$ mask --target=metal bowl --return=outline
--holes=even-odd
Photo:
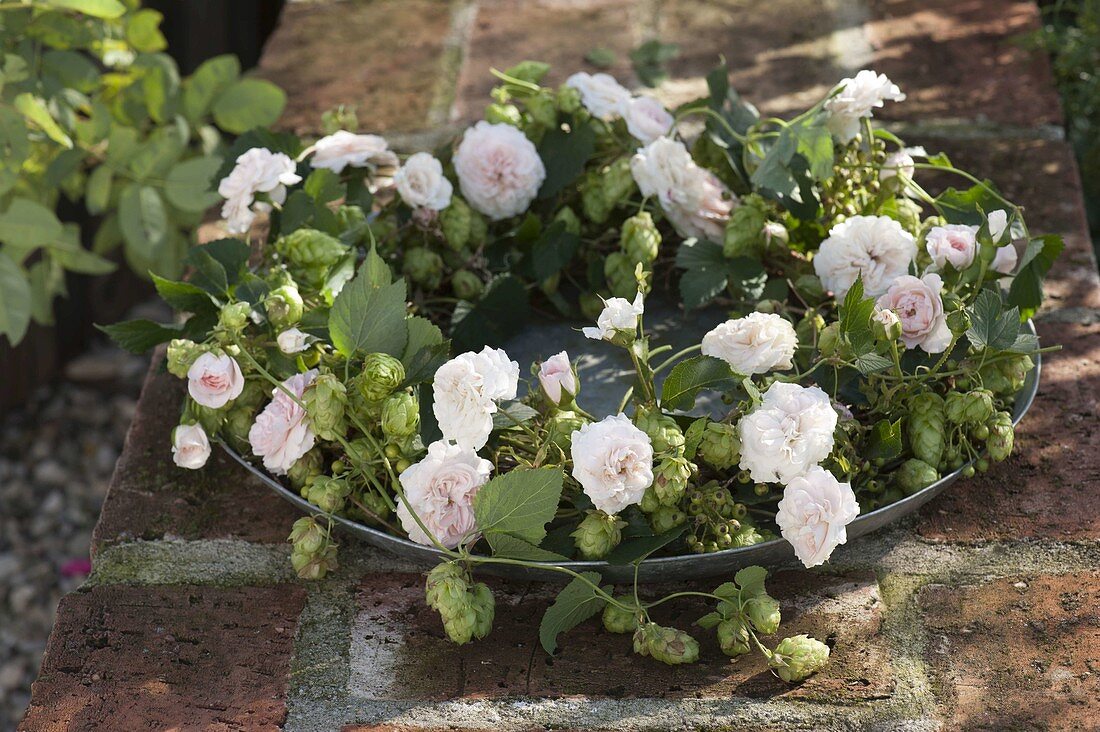
[[[730,575],[739,568],[751,565],[774,565],[787,561],[795,555],[787,540],[776,539],[751,546],[724,550],[712,553],[650,558],[643,561],[638,570],[638,582],[652,583]],[[858,517],[846,527],[849,540],[865,535],[917,510],[957,480],[973,460],[911,496]],[[332,516],[333,521],[343,529],[372,545],[428,566],[437,564],[443,555],[437,550],[339,516]],[[222,443],[222,447],[235,460],[277,494],[306,513],[317,514],[318,509]],[[619,583],[632,582],[634,575],[634,565],[617,565],[602,561],[567,561],[553,564],[579,572],[594,571],[600,573],[605,581]],[[486,564],[478,567],[479,572],[520,580],[566,580],[568,576],[554,570],[507,565]],[[1041,366],[1041,356],[1035,354],[1035,366],[1027,376],[1024,386],[1016,396],[1013,408],[1013,425],[1018,424],[1030,407],[1037,393]],[[1027,322],[1026,329],[1035,335],[1034,324]]]

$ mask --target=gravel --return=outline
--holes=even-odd
[[[89,545],[92,531],[136,405],[148,358],[131,355],[104,344],[96,347],[67,366],[63,379],[40,390],[27,404],[0,416],[0,729],[14,729],[25,711],[60,598],[80,585],[89,570]]]

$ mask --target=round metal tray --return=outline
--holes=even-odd
[[[731,576],[737,569],[751,565],[774,565],[791,559],[795,554],[787,540],[776,539],[755,545],[709,553],[650,558],[643,561],[638,570],[638,582],[651,583],[718,576]],[[847,538],[851,540],[874,531],[918,509],[956,481],[970,462],[923,489],[901,500],[858,517],[847,526]],[[339,516],[332,516],[333,521],[343,529],[372,545],[428,566],[438,563],[443,555],[437,550]],[[236,461],[281,497],[306,513],[317,514],[318,509],[222,443],[222,447]],[[634,576],[634,565],[616,565],[603,561],[568,561],[554,564],[576,571],[597,571],[605,581],[618,583],[631,582]],[[569,576],[553,570],[506,565],[485,564],[478,567],[479,572],[520,580],[568,580]],[[1037,393],[1041,367],[1041,356],[1035,354],[1035,365],[1015,399],[1013,410],[1013,423],[1017,425],[1030,407]],[[1030,333],[1036,333],[1033,324],[1029,321],[1025,326]]]

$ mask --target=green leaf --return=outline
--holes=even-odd
[[[584,579],[575,578],[560,592],[552,605],[548,608],[541,621],[539,631],[540,642],[546,653],[553,654],[557,647],[558,636],[597,614],[605,607],[606,600],[596,592],[590,584],[598,585],[602,578],[597,572],[585,572],[580,574]]]
[[[113,172],[109,165],[101,164],[94,169],[87,177],[85,188],[85,206],[90,214],[97,216],[105,212],[109,204],[112,184]]]
[[[66,148],[73,148],[73,143],[71,139],[52,117],[46,106],[44,101],[30,93],[22,93],[15,97],[12,104],[26,119],[41,129],[49,138]]]
[[[200,271],[209,270],[208,257],[218,264],[224,275],[224,291],[238,282],[244,272],[251,254],[251,249],[246,243],[238,239],[230,238],[224,238],[191,248],[188,254],[187,262]],[[220,285],[222,281],[222,275],[211,272]]]
[[[0,215],[0,241],[17,250],[22,250],[21,257],[38,247],[60,240],[63,233],[62,224],[53,211],[32,200],[25,198],[15,198],[4,213]]]
[[[480,300],[475,304],[459,303],[452,316],[452,342],[456,353],[479,349],[491,343],[501,343],[520,331],[527,321],[530,307],[527,292],[521,280],[511,274],[493,279]]]
[[[991,181],[986,180],[983,184],[977,184],[968,189],[961,191],[952,187],[947,189],[935,199],[947,223],[980,226],[985,222],[985,213],[1004,207]]]
[[[339,175],[328,169],[322,168],[313,171],[304,181],[303,190],[318,203],[328,203],[344,197],[345,192]]]
[[[213,104],[212,110],[215,122],[225,131],[235,134],[243,133],[254,128],[270,126],[277,121],[286,104],[286,94],[272,83],[258,79],[244,79],[234,83],[220,93]]]
[[[123,191],[119,201],[119,223],[126,247],[144,255],[143,259],[154,261],[169,245],[168,222],[166,209],[158,192],[153,187],[137,184],[132,184]]]
[[[712,300],[724,291],[728,283],[728,274],[724,268],[708,268],[706,269],[691,269],[684,272],[679,280],[679,288],[684,307],[690,310],[701,307]]]
[[[1014,307],[1006,312],[1003,308],[1001,296],[992,290],[986,289],[980,292],[975,302],[969,309],[971,325],[966,334],[975,349],[988,349],[994,351],[999,351],[1011,348],[1015,342],[1020,329],[1019,309]]]
[[[901,425],[903,421],[899,418],[892,422],[887,419],[880,420],[874,424],[868,437],[867,458],[874,459],[891,460],[899,456],[903,449],[902,432]]]
[[[702,389],[711,389],[723,391],[737,384],[736,377],[728,363],[710,356],[697,356],[683,361],[675,366],[665,380],[662,389],[661,405],[663,409],[685,411],[694,407],[697,395]]]
[[[1008,294],[1008,302],[1019,308],[1021,318],[1026,319],[1032,317],[1041,305],[1043,298],[1043,282],[1054,261],[1063,250],[1064,244],[1062,238],[1056,235],[1047,235],[1031,240],[1027,246]]]
[[[528,422],[538,416],[538,412],[529,406],[517,401],[499,405],[498,411],[494,413],[492,418],[494,429],[501,429],[514,428],[521,424]]]
[[[541,548],[519,538],[506,534],[493,534],[493,556],[502,557],[531,561],[548,562],[556,563],[564,561],[569,561],[569,557]]]
[[[560,466],[530,469],[515,469],[494,478],[480,488],[475,497],[473,507],[478,526],[492,546],[494,543],[494,535],[507,534],[537,546],[546,535],[545,526],[554,518],[561,495],[564,477]]]
[[[405,365],[406,376],[402,386],[411,386],[431,381],[435,373],[449,357],[450,341],[443,341],[435,344],[424,345],[409,357],[401,359]]]
[[[118,18],[125,14],[126,8],[124,4],[118,0],[43,0],[45,5],[58,9],[75,11],[92,17],[104,19],[113,19]]]
[[[853,363],[860,372],[865,375],[878,372],[890,368],[893,364],[892,360],[874,352],[868,352],[859,354],[855,357]]]
[[[95,325],[98,329],[105,333],[122,348],[133,353],[141,354],[160,344],[181,336],[182,330],[179,326],[170,326],[157,323],[147,320],[140,319],[109,325]]]
[[[139,52],[152,53],[163,51],[167,46],[167,42],[159,28],[164,16],[160,12],[150,9],[142,9],[131,15],[127,23],[126,34],[127,41]]]
[[[67,270],[79,273],[94,275],[100,275],[112,272],[117,268],[116,264],[82,247],[79,238],[79,231],[74,228],[73,242],[49,246],[50,255]]]
[[[765,582],[768,573],[766,569],[760,566],[753,565],[740,570],[735,574],[734,581],[738,586],[741,595],[745,597],[756,597],[765,594]],[[715,594],[721,594],[716,591]]]
[[[428,319],[420,316],[411,316],[406,321],[408,329],[408,339],[401,359],[407,366],[410,360],[420,352],[423,348],[440,344],[444,341],[443,335],[440,329]],[[379,285],[389,284],[387,281]]]
[[[408,329],[405,324],[406,316],[406,285],[403,279],[381,287],[371,282],[369,269],[365,262],[355,279],[343,287],[333,304],[329,318],[330,334],[333,344],[342,355],[349,356],[357,352],[371,353],[378,352],[400,357],[403,353],[408,339]]]
[[[588,125],[580,125],[569,132],[559,129],[549,130],[543,137],[538,150],[546,169],[546,176],[537,197],[543,199],[553,197],[574,181],[583,172],[585,165],[595,149],[596,136],[594,130]]]
[[[693,421],[684,433],[685,442],[684,451],[684,457],[689,460],[694,460],[704,435],[708,419],[704,417]]]
[[[177,282],[153,275],[152,280],[159,296],[177,311],[186,312],[197,312],[214,309],[215,305],[209,294],[198,286],[189,282]]]
[[[537,281],[542,281],[556,274],[568,265],[576,253],[580,243],[580,237],[567,230],[563,222],[558,221],[549,226],[532,246],[530,258],[532,276]]]
[[[179,159],[186,149],[187,143],[187,132],[185,123],[179,120],[180,124],[169,124],[154,131],[145,142],[138,146],[129,160],[128,166],[138,179],[152,178],[151,183],[160,183],[159,179],[165,175]]]
[[[165,181],[164,190],[165,197],[175,207],[184,211],[199,213],[218,203],[221,199],[214,188],[213,177],[220,167],[222,162],[218,156],[203,156],[184,161],[173,166]]]
[[[14,345],[20,342],[24,336],[29,325],[31,316],[31,293],[28,281],[23,271],[18,264],[5,254],[0,251],[0,333],[6,336],[9,342]]]
[[[670,543],[682,535],[688,526],[684,524],[656,536],[640,537],[627,540],[621,543],[607,556],[606,560],[609,564],[618,565],[630,564],[641,560]]]
[[[185,115],[192,121],[196,121],[204,117],[217,97],[240,77],[240,64],[236,56],[228,54],[209,59],[201,64],[190,77],[183,82],[182,104]]]

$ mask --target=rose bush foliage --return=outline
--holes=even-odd
[[[318,508],[294,526],[292,562],[303,577],[320,577],[337,566],[329,516],[339,515],[436,548],[445,562],[428,576],[427,599],[456,643],[485,636],[492,624],[492,594],[471,575],[483,563],[538,564],[573,577],[541,622],[541,643],[553,653],[559,633],[600,612],[607,630],[632,633],[637,653],[671,664],[694,661],[700,646],[683,631],[658,625],[650,614],[663,601],[611,594],[595,571],[576,573],[559,562],[580,558],[630,564],[658,554],[707,553],[784,539],[807,567],[826,563],[856,517],[914,493],[956,469],[971,475],[1012,450],[1011,407],[1040,347],[1020,325],[1041,304],[1042,279],[1062,245],[1056,237],[1031,237],[1020,210],[992,186],[872,125],[873,111],[904,96],[887,78],[868,71],[842,81],[826,98],[790,120],[762,119],[727,85],[725,68],[709,76],[710,96],[672,110],[632,94],[607,75],[576,74],[557,89],[541,85],[547,66],[529,61],[499,75],[486,116],[446,148],[402,157],[377,136],[344,129],[311,143],[261,130],[244,135],[212,185],[222,189],[226,216],[244,230],[263,214],[269,223],[257,257],[243,239],[224,239],[192,250],[188,280],[157,280],[161,295],[187,317],[181,325],[127,322],[107,328],[123,344],[138,351],[168,340],[168,369],[192,385],[174,440],[177,464],[200,468],[214,438],[262,463]],[[764,590],[765,570],[751,567],[709,593],[717,609],[699,620],[731,657],[759,649],[785,680],[800,680],[826,663],[829,647],[804,636],[788,637],[772,652],[759,639],[778,632],[780,607]],[[593,415],[583,408],[583,378],[570,354],[552,347],[527,379],[501,346],[536,309],[579,319],[594,348],[623,348],[637,376],[616,415]],[[692,348],[670,355],[645,329],[646,301],[659,286],[679,294],[687,313],[709,302],[729,315]],[[926,170],[957,175],[972,186],[932,194],[920,184]],[[720,395],[723,408],[705,415],[695,404],[704,391]],[[679,123],[687,116],[704,120],[701,133],[685,138]]]

